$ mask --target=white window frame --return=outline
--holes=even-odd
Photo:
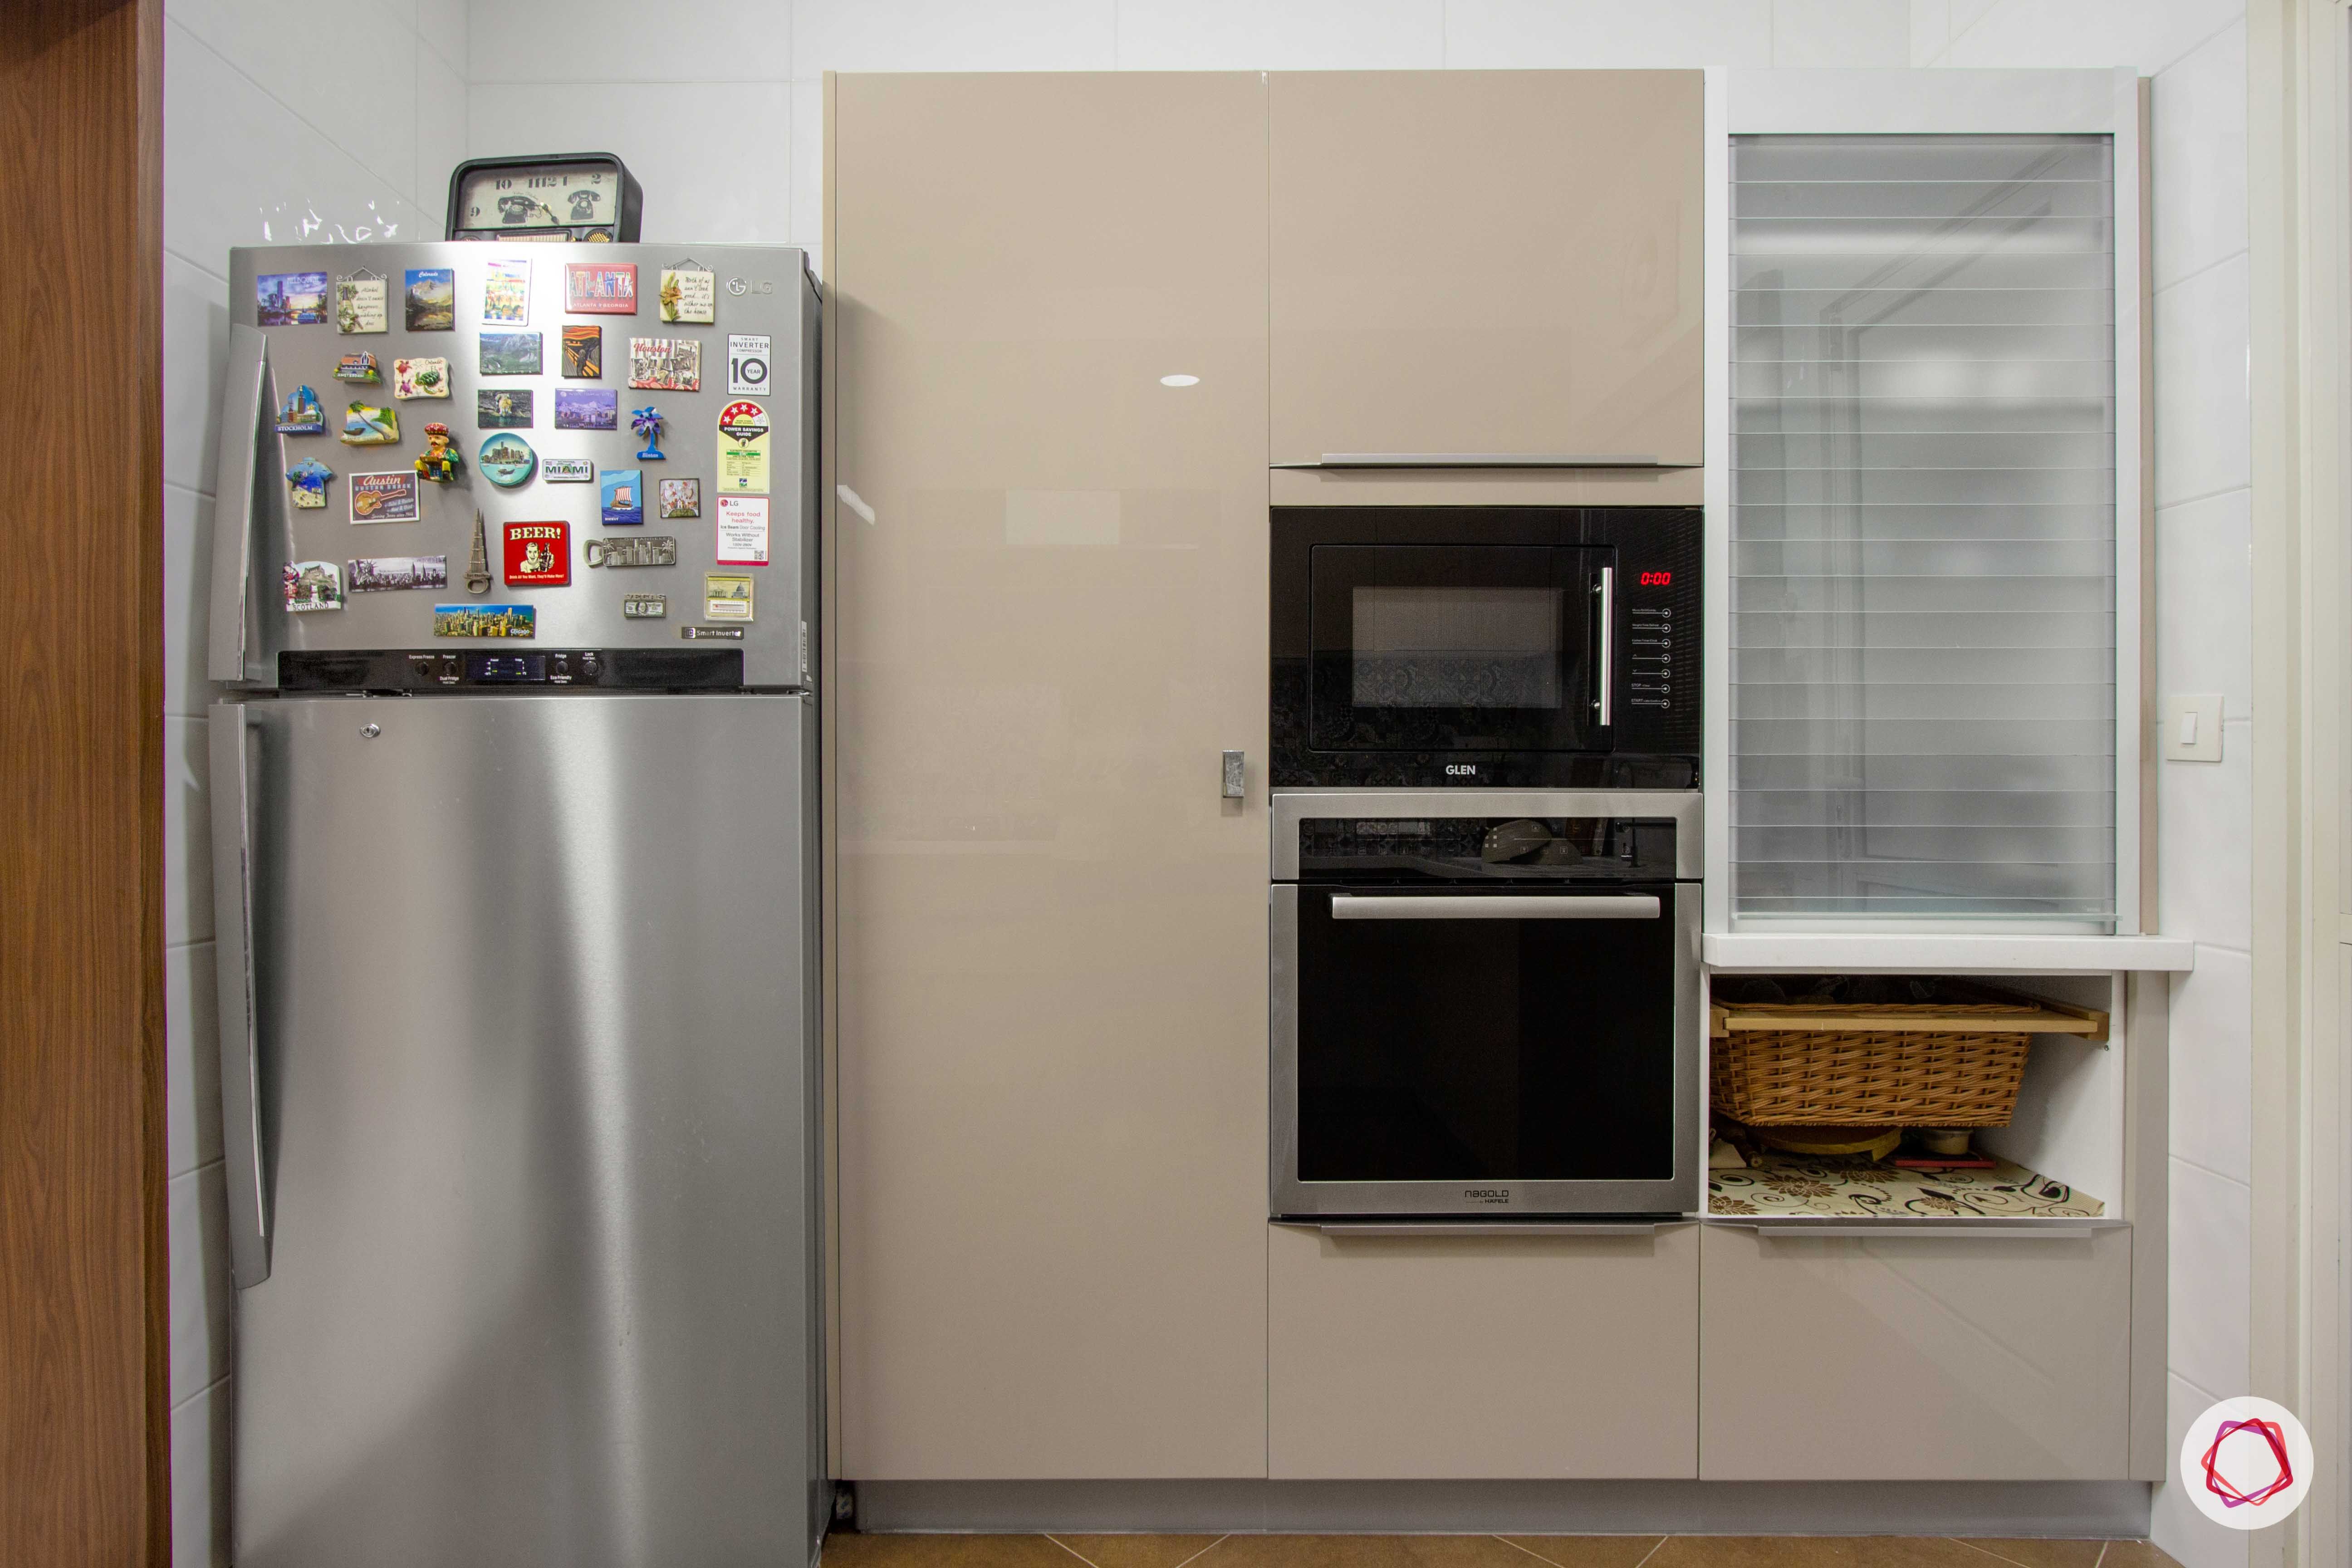
[[[1706,74],[1706,549],[1704,787],[1707,842],[1703,928],[1711,934],[1748,931],[2062,934],[2067,924],[1897,919],[1742,921],[1731,912],[1732,540],[1730,138],[1756,134],[2105,134],[2113,139],[2116,415],[2116,935],[2138,935],[2146,930],[2142,895],[2144,859],[2153,847],[2142,833],[2149,729],[2145,706],[2148,645],[2142,634],[2152,581],[2144,574],[2147,474],[2144,162],[2142,82],[2135,70],[1709,69]]]

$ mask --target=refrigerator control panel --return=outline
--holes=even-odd
[[[279,659],[279,687],[284,690],[414,692],[450,689],[579,688],[629,690],[731,691],[744,689],[742,650],[735,648],[622,649],[553,649],[500,653],[476,649],[429,652],[408,650],[283,653]]]

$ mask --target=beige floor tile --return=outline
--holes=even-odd
[[[1231,1534],[1198,1559],[1192,1568],[1537,1568],[1527,1553],[1494,1536],[1260,1535]]]
[[[1217,1542],[1219,1536],[1209,1534],[1193,1535],[1132,1533],[1103,1535],[1056,1534],[1051,1538],[1097,1568],[1178,1568]]]
[[[2070,1539],[1989,1539],[1965,1538],[1963,1542],[2019,1568],[2097,1568],[2102,1553],[2110,1543],[2103,1540]]]
[[[1592,1536],[1510,1536],[1500,1537],[1506,1542],[1559,1568],[1635,1568],[1659,1546],[1662,1538],[1654,1535]]]
[[[1681,1536],[1670,1538],[1648,1562],[1644,1568],[1995,1568],[1983,1552],[1952,1540],[1927,1537],[1750,1537]]]
[[[2178,1562],[2151,1542],[2144,1541],[2129,1542],[2118,1541],[2112,1542],[2099,1568],[2181,1568]]]
[[[1076,1558],[1043,1535],[890,1533],[868,1534],[835,1534],[827,1536],[822,1553],[825,1568],[1077,1568]]]

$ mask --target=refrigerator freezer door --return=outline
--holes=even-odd
[[[215,547],[212,679],[274,686],[279,650],[512,649],[504,640],[435,638],[432,608],[441,603],[530,605],[536,648],[680,647],[682,629],[714,622],[743,654],[747,686],[803,687],[803,623],[814,624],[817,297],[798,248],[698,245],[433,243],[240,247],[230,254],[231,355],[222,394],[222,482]],[[418,482],[415,521],[353,521],[353,475],[413,475],[431,422],[445,424],[464,468],[453,483]],[[567,524],[568,584],[509,584],[502,538],[508,522]],[[636,313],[567,310],[566,267],[574,263],[635,268]],[[700,363],[698,391],[633,387],[632,340],[693,342]],[[747,402],[767,428],[765,473],[753,489],[730,493],[726,479],[758,465],[722,465],[721,415]],[[443,556],[447,586],[363,592],[352,582],[354,560]],[[663,322],[658,298],[661,274],[684,263],[711,275],[711,322]],[[386,331],[342,333],[334,321],[336,280],[380,274],[386,293]],[[344,576],[341,609],[288,611],[281,584],[294,563],[330,563]],[[326,284],[326,321],[263,322],[259,300],[265,279]],[[590,566],[587,544],[652,537],[677,540],[674,566]],[[484,322],[490,262],[528,262],[523,321]],[[504,431],[528,443],[537,462],[511,489],[491,481],[479,459],[483,441]],[[454,311],[408,318],[404,297],[409,273],[450,273]],[[354,447],[338,439],[352,403],[393,411],[398,439]],[[737,540],[765,512],[768,563],[748,566],[721,543],[720,499],[753,516],[725,519]],[[707,615],[707,575],[751,577],[751,616]],[[446,361],[446,396],[397,397],[401,361]],[[558,405],[585,393],[610,401],[613,429],[558,428]],[[324,416],[320,434],[278,433],[280,405],[308,387]],[[565,328],[599,332],[598,376],[566,376]],[[310,460],[331,468],[319,506],[295,506],[287,476]],[[643,522],[605,524],[604,478],[634,473],[628,496]],[[470,595],[466,580],[477,510],[484,518],[490,589]],[[663,517],[663,480],[694,484],[693,516]],[[538,372],[502,373],[528,361],[527,345],[482,347],[486,333],[536,338]],[[630,427],[633,410],[653,405],[664,422],[654,447]],[[373,355],[375,384],[337,379],[345,356]],[[625,596],[665,598],[661,618],[625,616]],[[585,481],[551,479],[551,459],[587,465]],[[503,413],[481,408],[483,392],[517,394]],[[398,496],[376,516],[406,511]]]
[[[234,1532],[239,1568],[467,1568],[502,1563],[659,1568],[808,1561],[813,1416],[813,970],[809,960],[811,703],[797,697],[578,696],[305,698],[250,704],[254,1021],[271,1248],[268,1278],[238,1296]]]

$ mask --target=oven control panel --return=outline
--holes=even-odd
[[[1358,815],[1307,817],[1297,825],[1298,873],[1303,879],[1344,880],[1555,883],[1657,882],[1676,877],[1676,824],[1673,819],[1628,816],[1427,816]]]

